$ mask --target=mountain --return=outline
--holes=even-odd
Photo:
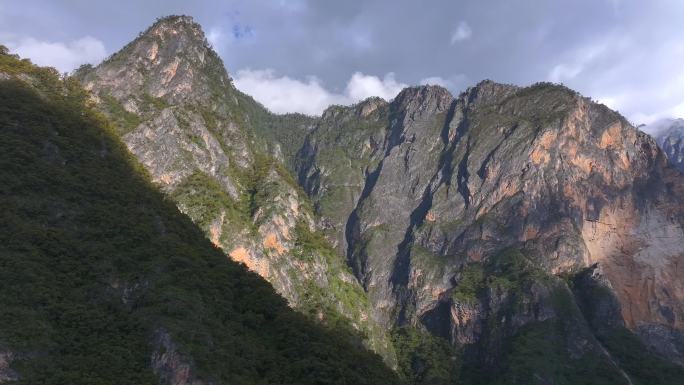
[[[74,78],[60,78],[56,70],[37,67],[10,54],[0,45],[0,279],[0,383],[37,384],[157,384],[174,385],[233,384],[400,384],[394,373],[384,365],[380,357],[359,346],[350,330],[324,327],[301,314],[293,311],[264,279],[227,258],[184,213],[159,190],[143,167],[117,137],[121,129],[93,108],[89,95]],[[228,187],[233,180],[225,179],[220,186]],[[303,233],[319,242],[304,226]]]
[[[374,305],[374,317],[387,328],[411,327],[425,329],[462,349],[464,375],[476,383],[683,383],[684,341],[682,322],[684,314],[684,281],[678,267],[684,259],[683,176],[667,164],[666,156],[649,136],[638,131],[618,114],[562,86],[544,83],[523,88],[484,81],[456,98],[443,88],[432,86],[406,88],[390,103],[371,98],[352,107],[330,107],[307,137],[295,160],[298,177],[328,227],[331,240],[347,258]]]
[[[439,86],[405,88],[392,102],[371,98],[353,106],[331,106],[320,118],[272,114],[233,86],[219,58],[208,45],[200,27],[188,17],[164,17],[119,52],[95,68],[82,68],[77,75],[103,112],[119,123],[118,134],[166,193],[227,254],[267,278],[294,308],[337,328],[363,333],[367,343],[410,383],[675,383],[684,379],[683,284],[677,267],[682,259],[682,178],[651,138],[635,129],[622,116],[564,87],[546,83],[524,88],[484,81],[456,98]]]
[[[118,133],[128,148],[148,170],[152,178],[207,235],[210,240],[234,260],[242,262],[267,280],[295,308],[336,328],[349,328],[361,335],[369,347],[381,354],[392,367],[396,360],[388,333],[370,317],[371,307],[366,295],[345,263],[344,256],[334,251],[318,231],[309,199],[283,164],[284,157],[293,158],[314,120],[302,115],[276,116],[233,86],[220,58],[210,47],[200,26],[188,16],[173,16],[160,19],[128,45],[95,68],[83,67],[76,74],[102,111],[117,123]],[[276,137],[266,141],[265,133],[291,133],[277,137],[279,145],[273,147]]]
[[[684,176],[673,167],[654,139],[631,126],[621,115],[563,86],[543,82],[524,88],[485,80],[456,97],[437,85],[406,88],[391,102],[373,97],[351,106],[330,106],[321,117],[273,114],[234,87],[222,62],[208,44],[199,25],[186,15],[163,18],[97,67],[84,66],[73,76],[88,90],[91,103],[111,121],[110,141],[119,139],[153,181],[146,188],[182,221],[173,204],[204,232],[205,240],[189,222],[174,234],[182,240],[207,246],[213,243],[211,264],[170,260],[183,271],[169,279],[162,256],[141,266],[170,286],[168,298],[178,291],[186,301],[157,322],[170,332],[152,341],[172,341],[192,368],[216,383],[290,382],[306,373],[321,383],[393,383],[395,377],[361,348],[361,342],[376,352],[408,384],[684,384],[684,281],[679,267],[684,257]],[[221,275],[232,258],[270,282],[298,313],[290,312],[280,300],[278,310],[297,321],[275,324],[288,330],[278,342],[271,339],[274,322],[248,306],[263,304],[249,286],[241,292]],[[224,367],[228,355],[214,355],[214,350],[232,349],[230,338],[242,337],[217,309],[223,297],[244,307],[233,313],[271,356],[246,351],[238,380],[230,376],[236,366]],[[174,250],[192,250],[192,246],[142,237],[130,229],[120,242],[174,255]],[[138,304],[131,316],[139,320],[138,336],[147,335],[158,312]],[[129,211],[107,206],[97,216],[138,226],[155,222],[109,216]],[[106,265],[130,273],[142,269],[134,257]],[[101,193],[82,191],[75,182],[63,189],[84,194],[62,205],[99,197]],[[133,194],[125,183],[94,178],[117,191]],[[0,352],[0,370],[7,361],[19,356],[15,347]],[[324,357],[338,357],[342,375],[337,378]],[[345,377],[361,356],[368,358],[355,378]],[[121,278],[125,294],[146,289]],[[32,190],[37,199],[52,199],[43,187]],[[289,343],[298,349],[293,357],[280,355]],[[147,340],[122,331],[139,344],[138,355]],[[298,344],[288,337],[300,331],[305,340]],[[16,213],[18,219],[32,220],[33,212]],[[83,275],[82,282],[108,282]],[[281,368],[286,362],[295,363],[294,370]],[[286,379],[274,379],[281,369]]]
[[[676,166],[679,170],[684,172],[684,119],[665,119],[645,128],[650,132],[652,132],[657,142],[667,156],[670,162]]]

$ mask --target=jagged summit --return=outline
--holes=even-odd
[[[345,106],[346,105],[331,105],[325,109],[321,115],[321,119],[332,119],[337,117],[349,110],[354,110],[358,116],[368,116],[368,115],[382,106],[387,106],[389,102],[377,96],[371,96],[354,104]]]
[[[107,94],[119,99],[124,99],[123,106],[132,113],[140,112],[141,104],[136,98],[142,94],[164,99],[173,104],[191,102],[209,103],[209,99],[233,90],[231,81],[221,59],[211,47],[200,25],[188,16],[170,16],[160,19],[130,43],[95,68],[79,72],[77,75],[86,87],[97,95]]]
[[[197,44],[203,45],[208,47],[209,45],[201,25],[194,20],[193,17],[185,15],[171,15],[157,19],[150,27],[148,27],[145,31],[141,32],[137,38],[127,45],[128,46],[134,43],[141,38],[158,37],[164,40],[176,38],[180,40],[187,38]],[[124,47],[121,51],[125,51]]]
[[[201,26],[197,23],[195,21],[193,17],[188,15],[167,15],[169,16],[159,17],[151,27],[153,28],[156,26],[163,24],[181,24],[190,25],[195,27],[201,30]]]
[[[394,100],[393,103],[397,109],[410,109],[429,110],[442,111],[447,109],[454,99],[453,95],[444,87],[437,85],[423,85],[406,88],[399,93]]]

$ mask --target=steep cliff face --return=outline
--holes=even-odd
[[[648,132],[652,132],[657,142],[667,156],[670,162],[676,166],[680,171],[684,171],[684,119],[666,119],[655,123],[647,128]]]
[[[619,323],[636,333],[655,350],[676,362],[682,362],[683,279],[679,268],[684,258],[682,178],[668,163],[653,139],[632,127],[620,115],[561,86],[542,84],[521,88],[485,81],[456,98],[440,87],[407,88],[389,104],[370,100],[353,107],[329,109],[307,139],[297,161],[300,181],[312,198],[317,209],[327,220],[335,239],[369,294],[378,321],[387,326],[410,324],[424,327],[458,345],[482,344],[488,339],[500,344],[503,337],[518,335],[526,325],[567,318],[552,299],[572,293],[560,277],[573,274],[596,265],[618,303]],[[593,341],[594,351],[608,360],[588,328],[583,328],[577,340]],[[529,275],[528,263],[539,273],[537,281],[519,278],[519,270]],[[571,297],[571,318],[583,319],[580,308]],[[496,331],[486,323],[498,318],[506,327]],[[497,267],[500,256],[506,254],[504,266],[514,265],[515,269]],[[509,250],[522,252],[511,263]]]
[[[114,133],[115,126],[89,104],[89,95],[73,78],[61,78],[55,70],[35,66],[10,54],[0,45],[0,310],[0,383],[72,385],[126,385],[293,384],[399,384],[395,374],[375,355],[356,342],[353,330],[325,327],[292,310],[267,281],[231,260],[207,239],[203,232],[152,184],[145,170]],[[304,222],[300,242],[321,241],[307,232]]]
[[[81,68],[76,75],[91,92],[99,108],[118,123],[119,133],[129,149],[145,166],[153,178],[177,203],[178,207],[206,232],[208,238],[234,260],[243,263],[270,282],[293,306],[330,324],[347,323],[367,336],[367,343],[393,363],[394,359],[387,333],[374,322],[365,293],[346,266],[343,257],[334,252],[318,234],[309,201],[283,163],[298,148],[313,119],[300,115],[276,116],[234,88],[221,60],[210,47],[199,25],[186,15],[161,19],[120,51],[95,68]],[[288,136],[279,135],[288,131],[301,134]],[[279,141],[269,140],[268,134],[276,135]]]

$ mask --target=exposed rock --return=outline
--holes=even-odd
[[[3,383],[17,381],[21,378],[17,372],[10,367],[12,363],[15,359],[14,353],[6,349],[0,348],[0,383]]]
[[[170,334],[164,330],[160,329],[156,331],[153,341],[153,353],[151,359],[151,365],[154,372],[160,379],[160,385],[211,385],[214,383],[202,381],[196,378],[193,372],[191,361],[178,352],[178,347],[172,340]]]

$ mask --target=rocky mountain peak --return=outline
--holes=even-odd
[[[367,117],[380,108],[384,106],[388,105],[388,102],[383,99],[379,97],[369,97],[356,105],[357,115],[361,117]]]
[[[480,82],[476,85],[467,89],[462,96],[465,96],[465,100],[469,103],[486,104],[493,103],[520,90],[520,87],[508,84],[498,83],[488,79]]]
[[[200,25],[193,20],[195,19],[191,16],[183,15],[170,15],[163,17],[159,18],[148,30],[153,30],[157,28],[163,27],[178,28],[191,28],[196,30],[197,32],[202,33],[202,29]]]
[[[160,60],[169,59],[158,55],[160,46],[166,46],[167,49],[165,53],[174,54],[178,56],[183,56],[188,55],[183,59],[203,61],[203,55],[208,53],[205,51],[211,50],[205,35],[200,25],[195,22],[191,16],[169,16],[160,19],[139,37],[139,39],[153,39],[157,46],[156,50],[149,51],[148,58],[153,61],[159,58]]]
[[[355,104],[350,106],[336,105],[332,105],[325,109],[321,116],[322,120],[338,119],[340,116],[349,114],[349,112],[358,117],[367,117],[380,108],[387,106],[389,103],[385,100],[376,96],[371,96]]]
[[[77,74],[87,89],[92,90],[99,95],[104,93],[124,101],[124,108],[136,114],[140,109],[139,97],[151,100],[148,96],[165,99],[170,104],[193,102],[207,103],[216,93],[224,93],[232,88],[232,84],[220,58],[212,49],[200,25],[188,16],[169,16],[160,19],[121,50],[113,55],[95,69]]]
[[[401,91],[392,102],[397,110],[405,110],[410,113],[416,111],[435,113],[446,111],[454,100],[453,95],[444,87],[436,85],[425,85],[421,86],[409,87]]]

